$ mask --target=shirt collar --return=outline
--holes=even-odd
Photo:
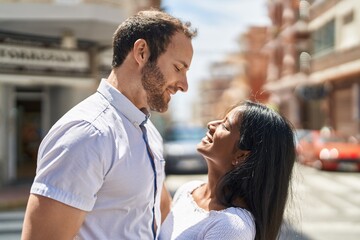
[[[106,81],[108,80],[103,78],[101,81],[97,91],[104,96],[115,109],[120,112],[131,122],[136,126],[138,127],[141,123],[148,121],[147,120],[150,116],[150,114],[146,115],[140,110],[127,98],[119,91]]]

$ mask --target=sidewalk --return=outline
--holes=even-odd
[[[31,185],[30,181],[29,183],[16,183],[10,184],[0,187],[0,211],[4,211],[14,209],[21,208],[25,208],[26,206],[29,195]]]

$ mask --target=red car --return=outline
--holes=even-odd
[[[297,142],[297,149],[298,159],[300,163],[314,167],[318,169],[329,170],[336,171],[334,170],[345,171],[360,171],[360,143],[353,137],[348,137],[332,131],[323,131],[311,130]]]

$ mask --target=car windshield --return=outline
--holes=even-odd
[[[201,127],[175,127],[177,128],[172,128],[167,130],[165,133],[164,140],[167,141],[175,141],[194,140],[198,140],[204,137],[206,133],[207,130]]]

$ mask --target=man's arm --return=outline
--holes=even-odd
[[[163,186],[161,196],[161,201],[160,205],[161,211],[161,222],[163,222],[170,211],[171,204],[172,198],[170,194],[165,186],[165,184],[163,184]]]
[[[45,197],[39,195],[31,194],[29,198],[25,215],[21,240],[30,240],[34,239],[39,240],[47,239],[58,240],[69,240],[74,238],[83,222],[86,214],[85,211],[69,206],[55,200]]]

